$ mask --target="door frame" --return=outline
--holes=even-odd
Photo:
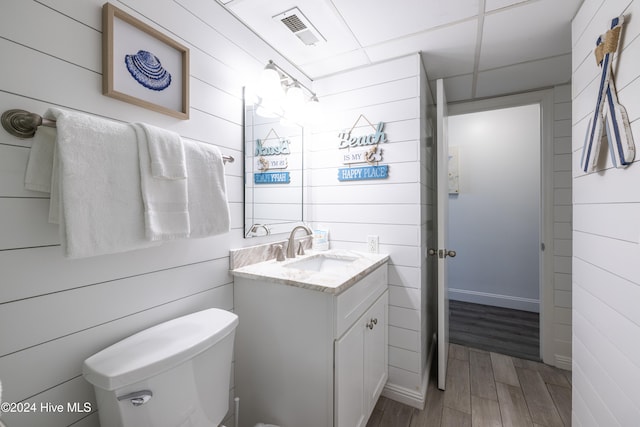
[[[554,305],[553,255],[554,251],[553,226],[554,217],[553,176],[554,136],[553,132],[554,118],[554,89],[546,89],[524,93],[467,102],[453,103],[449,104],[448,109],[449,116],[536,104],[540,104],[540,127],[541,145],[540,156],[540,241],[544,246],[544,250],[539,250],[539,282],[540,318],[540,356],[545,364],[555,365],[553,329]]]

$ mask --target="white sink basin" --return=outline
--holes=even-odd
[[[327,251],[311,251],[305,255],[283,261],[272,259],[247,265],[231,270],[234,276],[255,280],[261,283],[271,282],[334,294],[339,294],[390,259],[388,254],[367,253],[350,250],[332,249]]]
[[[339,256],[327,254],[316,254],[302,260],[290,262],[284,266],[288,268],[293,268],[301,270],[320,272],[326,272],[347,266],[358,259],[357,257],[343,256]]]

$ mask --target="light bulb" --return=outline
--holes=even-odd
[[[286,95],[286,102],[287,110],[298,110],[302,108],[304,104],[304,94],[302,89],[297,81],[293,81],[295,82],[288,88]]]
[[[268,103],[279,103],[284,95],[281,83],[280,74],[276,68],[272,61],[270,61],[263,70],[260,76],[258,94],[261,98],[266,99]]]
[[[289,87],[287,91],[285,100],[284,105],[285,115],[288,120],[295,122],[299,122],[302,115],[302,110],[304,106],[304,95],[303,91],[298,82],[294,80],[294,81]]]
[[[314,93],[310,100],[305,104],[304,109],[304,120],[305,124],[312,125],[318,125],[324,121],[324,113],[322,108],[316,95]]]

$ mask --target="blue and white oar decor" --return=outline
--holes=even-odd
[[[613,56],[618,48],[621,30],[624,20],[624,15],[611,20],[611,29],[597,39],[595,53],[597,63],[602,69],[598,96],[595,110],[589,122],[584,144],[581,162],[581,167],[584,172],[591,172],[596,169],[603,131],[606,135],[613,165],[618,168],[624,168],[631,164],[635,155],[635,148],[628,117],[625,108],[619,104],[612,74],[612,68]]]

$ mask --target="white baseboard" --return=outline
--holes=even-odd
[[[426,399],[426,394],[422,393],[397,385],[387,383],[383,389],[381,395],[390,399],[421,410],[423,410]]]
[[[437,342],[436,338],[436,334],[434,334],[431,343],[425,369],[423,373],[421,388],[421,391],[417,391],[393,384],[387,383],[383,389],[382,396],[390,399],[413,407],[420,410],[424,409],[426,400],[426,396],[432,364],[434,360],[435,351]]]
[[[482,292],[461,289],[449,288],[449,297],[451,300],[455,300],[474,303],[501,307],[527,311],[539,313],[540,309],[540,303],[539,299],[534,299]]]
[[[554,357],[555,359],[555,366],[558,368],[568,370],[572,370],[572,358],[570,357],[565,356],[556,354]]]

